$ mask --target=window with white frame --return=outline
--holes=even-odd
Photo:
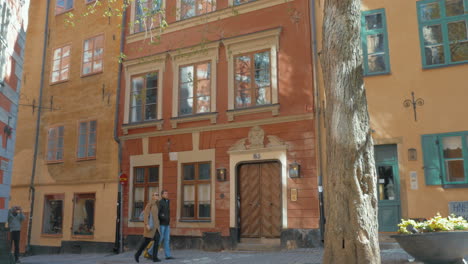
[[[202,162],[200,163],[192,163],[182,164],[182,198],[183,204],[181,210],[181,219],[202,220],[209,220],[211,216],[211,163],[207,162]]]
[[[271,104],[271,73],[270,54],[270,50],[266,50],[262,51],[256,51],[235,56],[234,62],[235,66],[235,108],[242,108],[254,106]]]
[[[138,167],[134,168],[133,183],[133,204],[132,219],[136,221],[142,220],[139,218],[144,209],[146,204],[151,200],[152,193],[159,192],[159,166],[147,166],[145,167]]]
[[[131,80],[130,117],[130,122],[137,122],[155,120],[157,117],[157,105],[158,83],[158,72],[154,72],[135,76],[133,76]]]
[[[160,25],[163,18],[164,18],[163,13],[163,0],[137,0],[134,2],[133,25],[133,33],[137,33],[154,28]]]
[[[211,100],[210,94],[211,92],[211,62],[203,62],[189,65],[181,66],[179,70],[179,116],[210,112]]]
[[[216,86],[216,65],[218,58],[218,54],[219,42],[212,42],[204,45],[175,51],[170,53],[173,61],[173,82],[174,86],[173,91],[172,117],[178,117],[191,116],[204,113],[216,113]],[[198,115],[198,117],[203,116],[207,115]]]
[[[216,10],[216,0],[179,0],[180,2],[180,19],[185,19],[193,17],[212,12]]]

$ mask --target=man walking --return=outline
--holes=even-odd
[[[13,206],[8,212],[8,226],[10,230],[11,243],[14,244],[15,249],[14,252],[15,262],[17,263],[21,263],[19,259],[19,254],[20,234],[21,226],[22,222],[25,218],[23,213],[21,207],[17,206]]]
[[[161,193],[162,198],[159,203],[159,217],[161,233],[160,244],[163,240],[164,244],[164,248],[166,259],[173,259],[175,258],[171,256],[170,245],[170,202],[168,198],[168,191],[164,189]]]

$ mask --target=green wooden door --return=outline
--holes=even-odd
[[[401,217],[400,208],[401,208],[400,193],[400,182],[398,166],[397,149],[397,145],[380,145],[375,147],[375,155],[377,175],[377,185],[379,204],[378,215],[379,227],[379,231],[386,232],[393,232],[398,230],[397,224],[400,222]]]

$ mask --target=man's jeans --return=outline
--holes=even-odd
[[[165,254],[165,258],[173,256],[171,255],[170,246],[170,226],[168,225],[160,225],[161,234],[160,243],[160,245],[163,241],[164,250]]]

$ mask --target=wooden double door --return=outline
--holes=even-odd
[[[241,237],[258,238],[262,237],[269,238],[276,238],[280,236],[281,230],[281,215],[282,211],[281,200],[281,164],[278,162],[265,162],[267,163],[244,164],[239,167],[238,187],[239,189],[239,209],[240,233]]]

